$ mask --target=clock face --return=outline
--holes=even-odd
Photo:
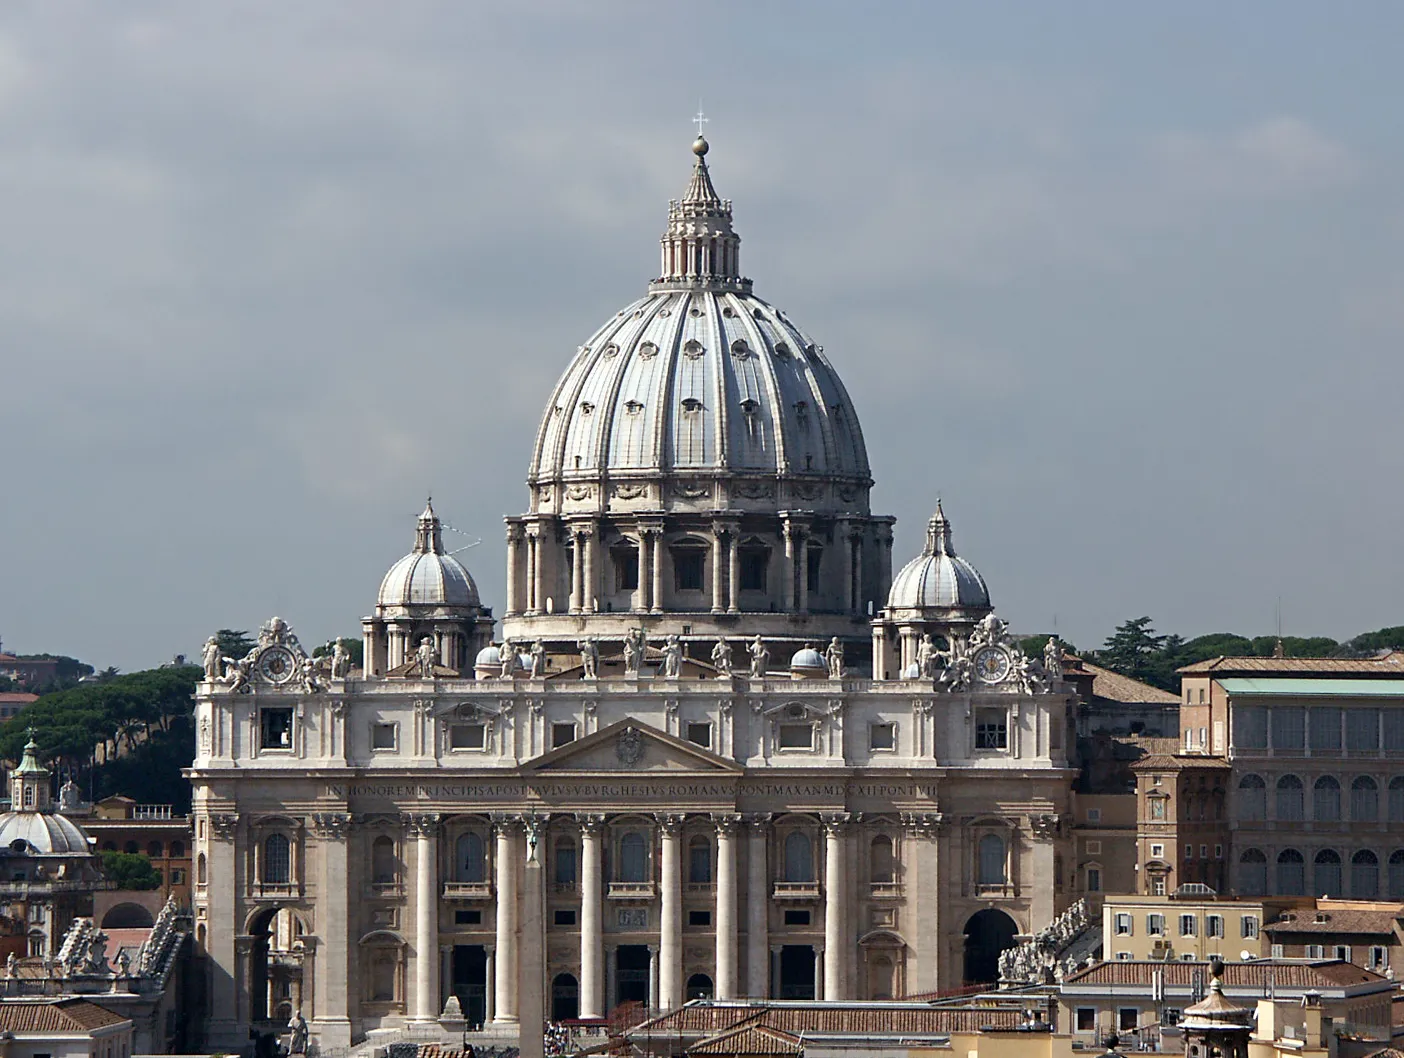
[[[259,658],[258,669],[264,679],[273,684],[284,684],[293,677],[296,667],[295,659],[290,651],[280,646],[275,646],[265,650]]]
[[[997,683],[1006,678],[1011,668],[1011,661],[1007,652],[1000,648],[991,646],[980,650],[974,657],[974,667],[977,675],[983,682]]]

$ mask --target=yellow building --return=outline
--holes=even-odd
[[[1103,907],[1103,950],[1106,960],[1207,960],[1216,956],[1228,961],[1244,961],[1244,956],[1255,959],[1268,954],[1264,925],[1278,914],[1282,905],[1249,900],[1219,900],[1205,886],[1190,884],[1170,896],[1107,895]]]

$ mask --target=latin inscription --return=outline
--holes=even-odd
[[[935,799],[935,788],[923,784],[861,783],[850,785],[841,782],[813,783],[745,782],[741,784],[699,781],[673,782],[662,780],[655,782],[624,781],[519,783],[515,782],[435,783],[378,783],[328,784],[327,795],[339,798],[359,798],[517,802],[534,796],[546,801],[658,801],[664,804],[672,800],[727,801],[739,793],[790,800],[838,801],[848,797],[883,799]]]

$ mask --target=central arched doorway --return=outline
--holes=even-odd
[[[974,914],[967,922],[964,930],[965,940],[964,983],[971,984],[996,982],[998,978],[998,960],[1001,952],[1015,945],[1015,937],[1018,931],[1017,925],[1009,915],[997,909],[985,909]]]
[[[302,1009],[303,966],[305,923],[298,913],[288,908],[272,907],[256,912],[249,921],[250,950],[248,987],[251,1019],[255,1024],[267,1022],[286,1023],[283,1013]]]

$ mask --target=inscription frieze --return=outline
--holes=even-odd
[[[743,780],[672,779],[659,776],[656,780],[642,777],[590,780],[440,782],[436,783],[366,782],[327,785],[326,792],[329,797],[394,800],[500,802],[513,803],[535,798],[550,802],[678,799],[708,801],[729,801],[738,796],[776,798],[792,801],[841,801],[847,798],[910,801],[935,801],[937,794],[935,785],[916,782],[767,781]]]

